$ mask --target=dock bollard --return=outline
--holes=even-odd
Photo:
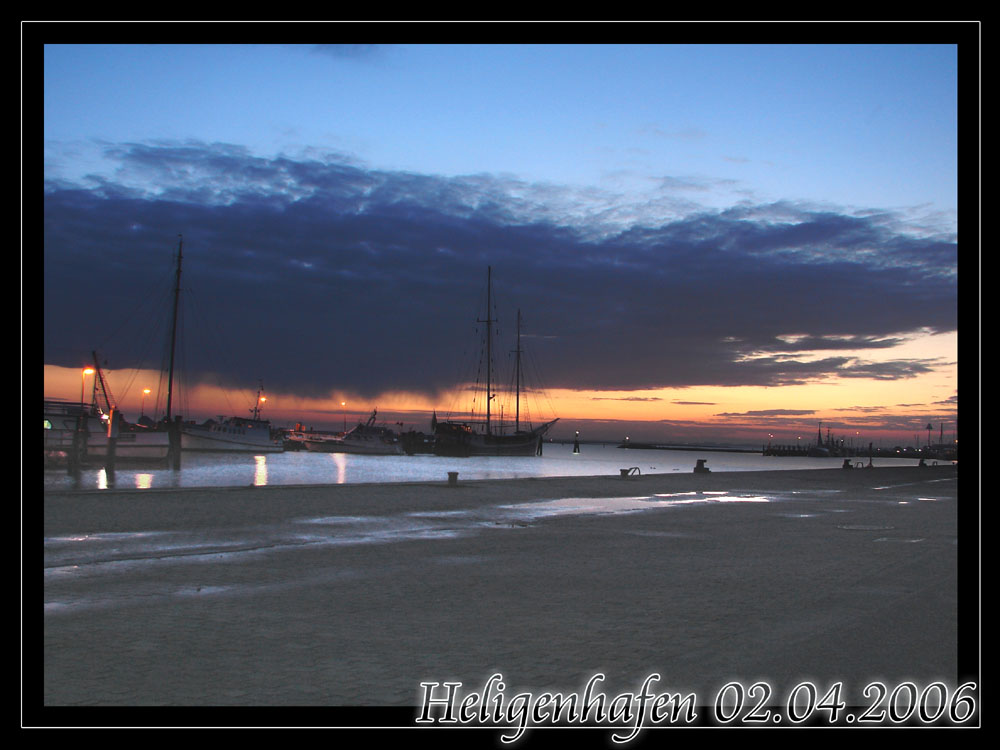
[[[452,486],[457,485],[458,471],[449,471],[448,474],[448,484]]]

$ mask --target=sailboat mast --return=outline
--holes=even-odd
[[[182,261],[182,251],[183,241],[181,235],[179,241],[175,284],[172,317],[167,395],[166,408],[166,418],[169,423],[172,418],[172,407],[173,385],[176,340]]]
[[[516,402],[515,425],[515,433],[519,432],[519,408],[520,394],[521,372],[521,349],[520,340],[521,312],[518,308],[517,315],[516,344]]]
[[[492,324],[493,320],[491,316],[492,303],[491,294],[491,267],[488,265],[487,302],[487,316],[485,320],[477,320],[477,322],[485,322],[487,327],[486,330],[486,349],[487,357],[486,380],[486,435],[491,434],[491,401],[493,396],[492,391],[491,375],[492,367]]]
[[[487,329],[487,404],[486,427],[487,434],[491,434],[491,413],[492,387],[491,382],[492,360],[492,325],[491,274],[491,267],[488,267],[487,304],[487,317],[486,321]]]

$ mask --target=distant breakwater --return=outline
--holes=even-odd
[[[762,450],[756,449],[728,447],[721,447],[717,446],[713,447],[696,445],[667,445],[647,443],[635,443],[631,442],[619,444],[617,448],[628,449],[673,450],[680,451],[716,452],[737,453],[747,453],[760,454]]]

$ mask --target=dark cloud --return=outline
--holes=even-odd
[[[512,344],[515,311],[524,314],[526,341],[549,387],[625,389],[705,385],[781,385],[824,377],[909,378],[935,367],[932,361],[859,362],[846,351],[892,349],[910,332],[957,329],[957,244],[953,238],[920,234],[888,212],[842,213],[783,203],[695,213],[669,219],[632,209],[629,223],[591,195],[484,174],[453,178],[372,170],[340,154],[265,159],[226,144],[120,144],[107,149],[120,167],[114,178],[91,178],[81,185],[48,184],[44,199],[45,362],[73,366],[97,344],[114,351],[115,367],[133,363],[124,338],[111,335],[140,317],[132,311],[157,299],[154,290],[168,284],[177,234],[185,236],[185,293],[205,322],[184,318],[194,332],[216,329],[220,343],[191,346],[192,367],[209,354],[226,354],[225,364],[205,363],[218,377],[312,395],[350,388],[371,396],[385,389],[434,391],[448,387],[462,374],[462,360],[475,345],[475,320],[488,266],[492,265],[501,333]]]

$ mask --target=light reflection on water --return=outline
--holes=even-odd
[[[267,464],[266,456],[264,455],[254,456],[255,467],[253,484],[256,486],[266,486],[268,477]]]
[[[773,502],[775,498],[758,495],[731,494],[727,492],[685,492],[628,497],[564,498],[539,502],[504,506],[499,507],[516,512],[522,519],[534,519],[559,515],[626,513],[673,506],[716,503],[762,503]]]
[[[119,465],[113,474],[98,467],[83,471],[76,480],[64,469],[46,469],[44,479],[45,489],[134,489],[229,486],[445,481],[449,472],[458,471],[458,480],[522,478],[537,477],[618,475],[622,467],[638,467],[641,474],[691,473],[698,459],[706,459],[712,472],[828,468],[841,468],[842,458],[768,457],[755,453],[622,449],[609,445],[583,445],[580,454],[572,454],[572,444],[545,444],[544,456],[537,457],[484,457],[454,458],[424,455],[410,456],[371,456],[301,451],[262,455],[238,454],[184,453],[180,470]],[[877,466],[914,466],[914,459],[879,459]]]

